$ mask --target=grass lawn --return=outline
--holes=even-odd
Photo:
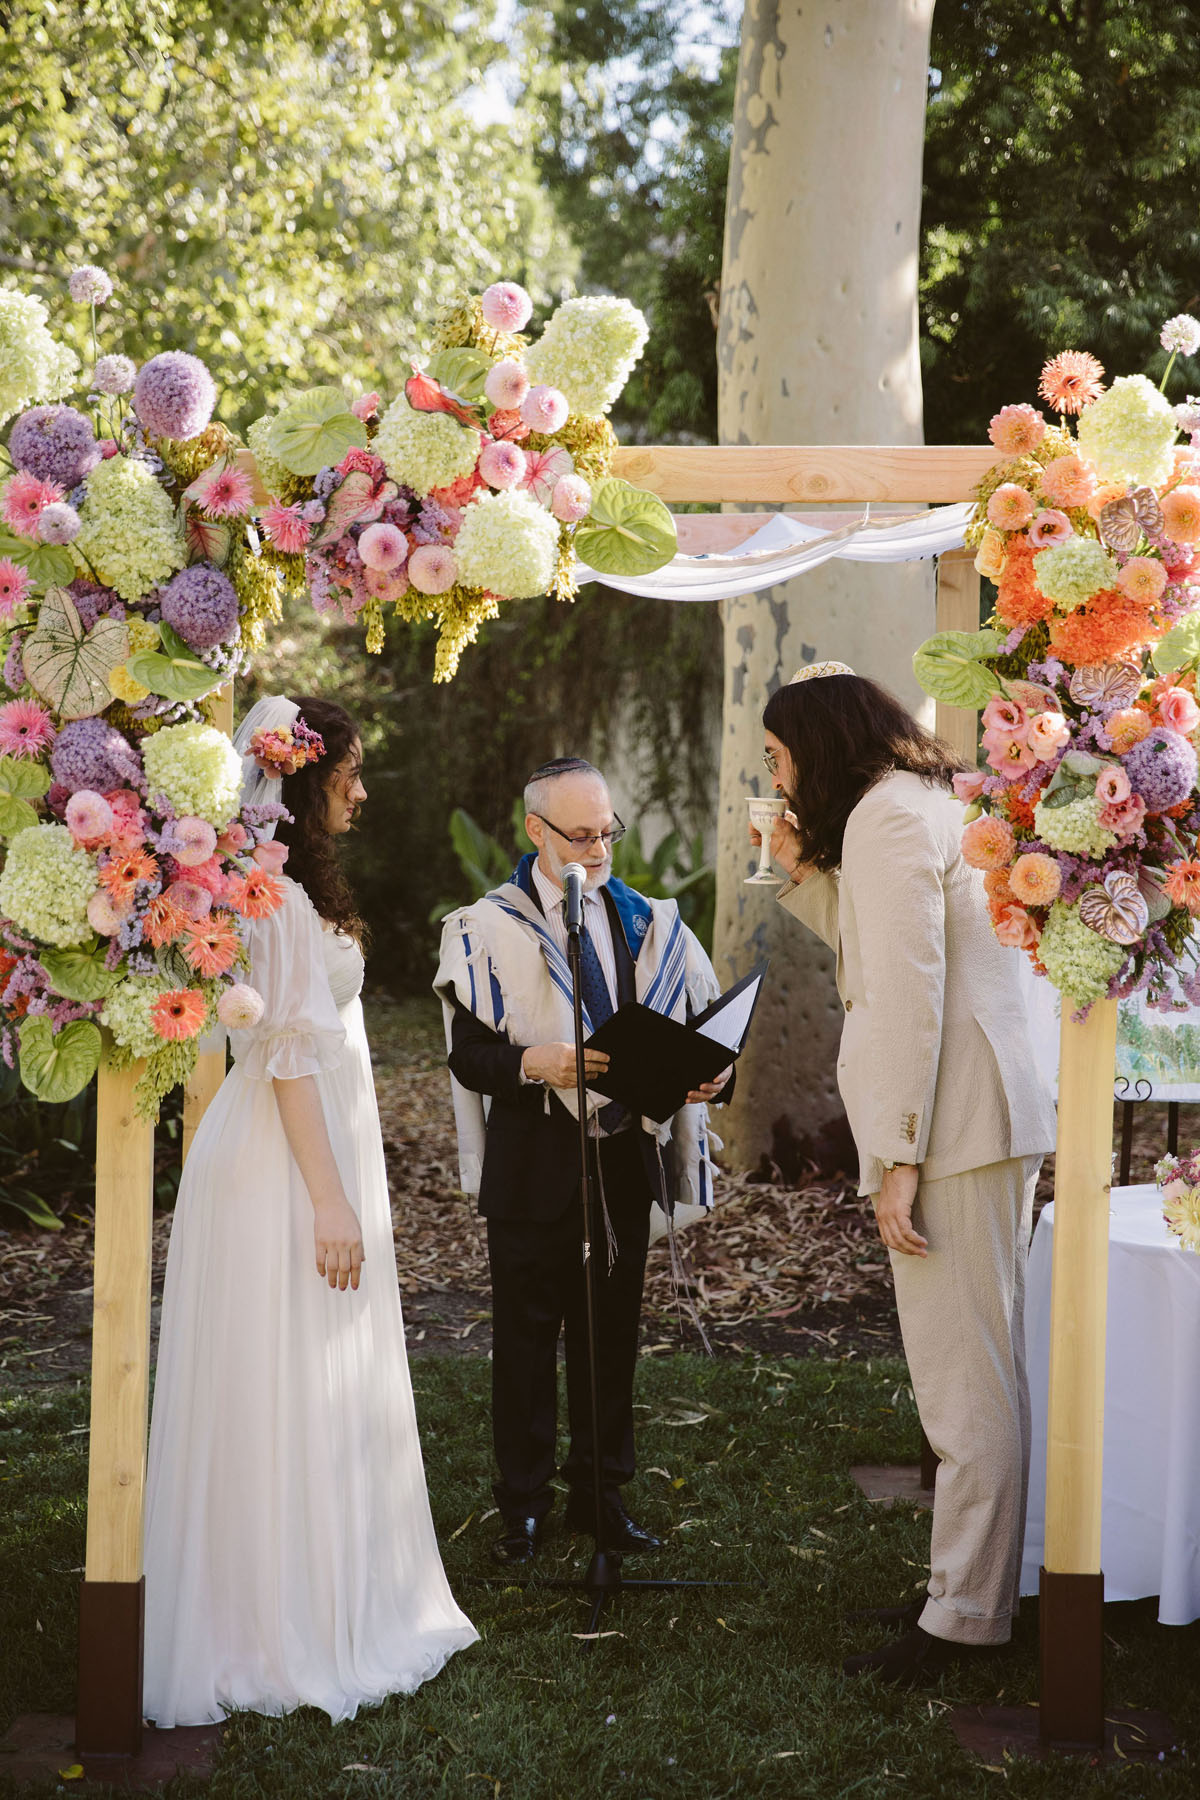
[[[311,1709],[274,1722],[247,1714],[230,1721],[209,1793],[220,1798],[449,1796],[456,1800],[713,1799],[736,1795],[828,1800],[843,1796],[1123,1795],[1195,1796],[1194,1769],[1123,1764],[1094,1771],[1081,1762],[982,1764],[960,1752],[941,1714],[954,1702],[1021,1704],[1035,1699],[1036,1603],[1027,1600],[1015,1645],[995,1660],[948,1679],[932,1697],[896,1693],[840,1677],[840,1659],[878,1635],[842,1623],[846,1609],[905,1597],[923,1585],[929,1515],[885,1510],[862,1499],[846,1472],[852,1462],[909,1459],[918,1430],[901,1363],[706,1359],[684,1355],[644,1359],[639,1374],[641,1476],[629,1494],[636,1516],[670,1535],[652,1569],[665,1575],[733,1578],[762,1586],[622,1598],[604,1621],[609,1635],[586,1656],[571,1634],[586,1627],[585,1604],[573,1596],[471,1584],[488,1566],[488,1364],[483,1358],[422,1358],[413,1365],[434,1512],[452,1582],[482,1637],[424,1689],[335,1728]],[[81,1388],[6,1403],[0,1515],[0,1734],[17,1712],[72,1710],[76,1600],[83,1546],[87,1400]],[[1108,1609],[1109,1703],[1170,1712],[1184,1741],[1200,1739],[1200,1628],[1159,1628],[1150,1603]],[[571,1569],[570,1537],[554,1531],[537,1565],[551,1575]],[[179,1778],[166,1792],[177,1797],[205,1791],[195,1778]],[[51,1782],[25,1794],[71,1793],[71,1785]]]

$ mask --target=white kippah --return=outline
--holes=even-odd
[[[856,673],[848,665],[837,661],[823,661],[803,666],[793,675],[788,685],[829,676],[850,675]]]

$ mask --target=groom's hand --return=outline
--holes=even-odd
[[[528,1081],[543,1082],[550,1087],[567,1089],[574,1088],[578,1082],[575,1045],[564,1042],[555,1042],[527,1048],[522,1055],[522,1071]],[[606,1053],[584,1047],[584,1079],[589,1079],[603,1073],[608,1068],[609,1058]]]
[[[915,1165],[899,1165],[885,1169],[880,1192],[872,1198],[881,1239],[892,1252],[925,1258],[927,1254],[927,1240],[913,1229],[912,1213],[918,1187],[919,1171]]]

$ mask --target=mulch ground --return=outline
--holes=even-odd
[[[716,1214],[678,1234],[684,1281],[673,1280],[667,1242],[652,1247],[647,1274],[643,1354],[702,1347],[694,1312],[715,1354],[899,1354],[901,1349],[889,1271],[869,1207],[841,1179],[786,1182],[776,1178],[724,1177]],[[490,1297],[482,1222],[458,1188],[453,1121],[439,1019],[430,1003],[374,1000],[367,1013],[391,1187],[397,1263],[412,1353],[488,1352],[490,1340]],[[90,1357],[92,1236],[87,1206],[75,1206],[60,1233],[0,1228],[0,1386],[36,1386],[84,1378]],[[1165,1108],[1144,1106],[1137,1113],[1133,1179],[1147,1179],[1149,1164],[1165,1148]],[[153,1328],[155,1335],[170,1222],[166,1212],[154,1217]],[[1053,1158],[1043,1170],[1040,1199],[1052,1192]]]

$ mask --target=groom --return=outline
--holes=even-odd
[[[526,831],[536,851],[523,857],[509,882],[445,920],[436,989],[444,1002],[463,1188],[478,1195],[487,1230],[493,1297],[493,1437],[499,1477],[493,1488],[504,1525],[491,1553],[504,1566],[531,1561],[554,1498],[557,1336],[564,1326],[570,1448],[561,1472],[569,1485],[566,1524],[582,1531],[595,1527],[574,1043],[566,930],[562,915],[563,867],[575,861],[587,869],[580,978],[587,1026],[594,1030],[623,1002],[635,999],[681,1020],[703,1009],[719,991],[708,957],[680,919],[676,902],[647,899],[611,876],[611,846],[623,833],[602,774],[581,758],[560,758],[538,767],[525,787]],[[656,1129],[596,1095],[597,1208],[603,1205],[615,1244],[596,1228],[600,1479],[608,1550],[626,1553],[659,1549],[661,1541],[629,1518],[619,1493],[635,1469],[632,1400],[642,1288],[653,1204],[669,1212],[677,1199],[711,1205],[705,1103],[729,1094],[727,1073],[696,1091],[670,1123]],[[599,1075],[608,1058],[585,1049],[585,1073]]]

